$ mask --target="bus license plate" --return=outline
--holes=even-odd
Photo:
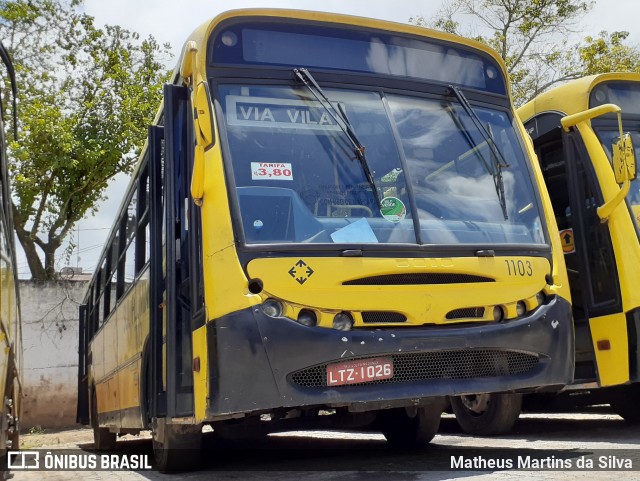
[[[384,357],[380,358],[375,358],[341,362],[330,364],[327,365],[327,386],[333,386],[362,383],[393,378],[393,360],[389,357]]]

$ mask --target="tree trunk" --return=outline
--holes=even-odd
[[[42,262],[37,252],[37,248],[35,242],[31,239],[26,231],[16,228],[17,237],[24,251],[33,280],[46,280],[47,276]]]
[[[32,280],[44,280],[53,279],[53,276],[49,277],[39,256],[37,250],[37,246],[34,240],[31,236],[31,233],[24,229],[24,224],[15,205],[11,202],[14,223],[14,228],[17,234],[18,240],[24,251],[30,271],[32,276]]]
[[[47,279],[51,280],[55,279],[56,275],[55,268],[55,254],[57,247],[50,244],[47,244],[44,250],[45,258],[44,271]]]

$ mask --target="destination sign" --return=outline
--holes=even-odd
[[[227,121],[229,125],[261,127],[270,128],[284,128],[314,130],[341,130],[333,117],[318,101],[308,101],[289,99],[281,99],[240,96],[226,96],[226,108]]]

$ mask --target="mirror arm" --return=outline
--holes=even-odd
[[[630,189],[631,184],[628,179],[623,182],[619,192],[610,200],[601,206],[597,208],[597,213],[602,223],[606,223],[610,216],[620,203],[622,203],[627,195]]]
[[[609,113],[619,113],[621,108],[614,104],[605,104],[578,113],[566,116],[561,119],[561,124],[565,132],[569,132],[570,128],[575,126],[579,123],[590,120],[596,117]]]

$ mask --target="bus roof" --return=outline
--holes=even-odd
[[[612,81],[631,81],[640,82],[640,73],[608,73],[588,76],[573,80],[540,94],[517,110],[518,116],[524,122],[543,112],[558,112],[564,115],[570,115],[585,110],[589,108],[589,96],[594,87],[602,83]]]
[[[397,33],[401,33],[436,39],[461,45],[480,51],[487,55],[499,65],[505,78],[507,72],[505,63],[497,52],[483,43],[467,38],[448,33],[419,26],[349,15],[331,13],[289,9],[240,9],[224,12],[199,26],[189,37],[186,41],[195,41],[198,46],[198,66],[202,67],[206,66],[206,50],[207,40],[214,29],[219,23],[228,19],[243,17],[267,17],[296,19],[357,26]],[[180,53],[174,75],[178,77],[184,51]],[[511,90],[509,82],[507,82],[508,94],[511,95]]]

